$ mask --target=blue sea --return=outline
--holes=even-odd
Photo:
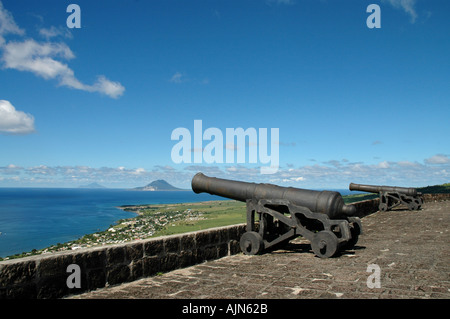
[[[196,194],[191,191],[136,191],[120,189],[73,189],[61,188],[57,189],[43,188],[0,188],[0,258],[23,252],[28,252],[34,249],[41,249],[59,243],[63,243],[80,238],[84,235],[105,230],[121,219],[135,217],[134,213],[124,211],[116,207],[122,205],[183,203],[225,199],[220,197],[207,194]]]

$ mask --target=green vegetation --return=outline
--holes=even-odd
[[[139,218],[146,219],[158,213],[165,212],[166,214],[176,212],[184,212],[184,215],[190,214],[194,217],[183,218],[168,224],[155,231],[151,237],[163,236],[168,235],[190,232],[214,227],[218,227],[243,223],[246,221],[246,210],[245,203],[232,200],[226,200],[222,201],[216,201],[196,203],[173,204],[161,205],[151,205],[128,207],[124,208],[127,211],[139,212]]]
[[[430,186],[419,188],[417,188],[418,191],[423,193],[424,194],[435,194],[439,193],[441,194],[446,193],[450,193],[450,183],[444,183],[446,184]]]

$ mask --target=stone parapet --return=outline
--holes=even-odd
[[[122,283],[162,273],[230,255],[240,252],[239,239],[245,231],[245,224],[226,226],[207,230],[135,241],[123,244],[98,247],[65,252],[40,255],[0,262],[0,299],[19,298],[59,298],[69,294],[75,294]],[[79,272],[80,287],[69,288],[73,270],[67,269],[71,265],[76,265]]]

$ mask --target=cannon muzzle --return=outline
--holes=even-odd
[[[397,187],[389,186],[364,185],[361,184],[350,183],[349,188],[349,190],[354,191],[360,191],[372,193],[378,193],[382,192],[397,193],[404,194],[410,196],[417,196],[418,194],[417,190],[414,188]]]
[[[354,216],[356,213],[356,208],[352,205],[345,205],[342,197],[340,193],[332,191],[319,191],[288,187],[282,187],[271,184],[260,184],[209,177],[201,173],[197,173],[192,180],[192,190],[196,193],[200,193],[204,192],[244,202],[250,199],[257,200],[267,199],[280,200],[286,200],[295,205],[306,207],[313,212],[326,214],[331,219],[348,216]]]

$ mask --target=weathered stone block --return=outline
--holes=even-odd
[[[240,224],[242,225],[237,225],[229,229],[229,240],[240,240],[240,238],[242,235],[242,234],[246,232],[246,225],[244,224]]]
[[[210,233],[209,231],[206,231],[202,232],[197,232],[195,235],[196,248],[201,248],[206,246],[209,245],[210,241]]]
[[[114,246],[116,247],[111,247],[106,250],[106,261],[108,266],[123,263],[125,260],[125,246]]]
[[[136,261],[142,259],[143,257],[144,252],[143,251],[143,244],[141,243],[137,243],[135,244],[131,244],[126,246],[126,259],[130,261]]]
[[[99,288],[104,287],[106,283],[106,274],[104,269],[91,269],[93,270],[88,270],[87,275],[86,290],[91,290]]]
[[[180,267],[180,261],[177,254],[175,254],[169,253],[162,258],[161,263],[161,271],[165,272],[170,271],[176,269]]]
[[[195,236],[192,234],[188,234],[190,235],[185,235],[181,236],[180,241],[180,250],[183,251],[191,251],[195,249],[196,247],[195,240]]]
[[[75,256],[78,257],[82,257],[84,260],[84,266],[88,269],[104,268],[106,265],[106,249],[102,250],[98,250],[88,251],[85,253]],[[74,263],[78,264],[81,267],[82,264],[78,263],[77,258],[74,258]]]
[[[212,260],[217,258],[218,256],[218,251],[217,246],[211,246],[203,249],[203,256],[205,260]]]
[[[164,245],[165,253],[179,253],[180,249],[180,237],[178,236],[176,237],[169,237],[164,239]]]
[[[118,284],[124,282],[126,282],[130,280],[130,268],[126,265],[116,265],[116,266],[108,268],[107,273],[106,279],[109,284],[112,285]]]
[[[227,256],[228,254],[228,245],[227,243],[224,243],[217,245],[217,258],[221,258]]]
[[[195,259],[194,252],[190,250],[182,250],[179,257],[179,264],[180,268],[187,267],[195,264]]]
[[[130,266],[130,270],[131,280],[135,280],[143,276],[143,261],[141,258],[140,260],[136,260],[131,263]]]
[[[228,246],[229,244],[229,251],[230,255],[232,255],[237,254],[241,252],[240,246],[240,242],[237,240],[230,240]]]
[[[219,239],[218,243],[227,243],[229,240],[229,232],[230,228],[221,228],[223,229],[218,229],[216,232],[218,233]]]
[[[17,286],[5,289],[0,289],[0,299],[36,299],[37,297],[37,288],[35,283],[31,282],[29,283],[24,284],[26,285]]]
[[[220,231],[216,230],[213,230],[209,231],[209,244],[211,245],[215,245],[220,243]]]
[[[0,265],[0,287],[5,287],[15,285],[23,284],[34,280],[36,273],[36,264],[34,260],[33,261],[29,261]]]
[[[67,267],[71,264],[73,264],[73,256],[70,254],[66,255],[57,255],[41,259],[39,264],[37,268],[39,273],[39,278],[56,277],[66,277],[67,273]]]
[[[143,260],[143,275],[146,276],[151,276],[161,271],[161,258],[157,256],[151,256],[149,257],[144,257]]]
[[[144,255],[147,256],[153,256],[163,254],[164,250],[163,241],[162,239],[158,239],[156,240],[152,240],[145,242],[144,243]]]
[[[66,282],[67,278],[66,274],[63,275],[59,274],[58,275],[52,276],[41,277],[38,283],[37,288],[38,286],[37,298],[42,299],[54,299],[70,293],[69,289]]]

